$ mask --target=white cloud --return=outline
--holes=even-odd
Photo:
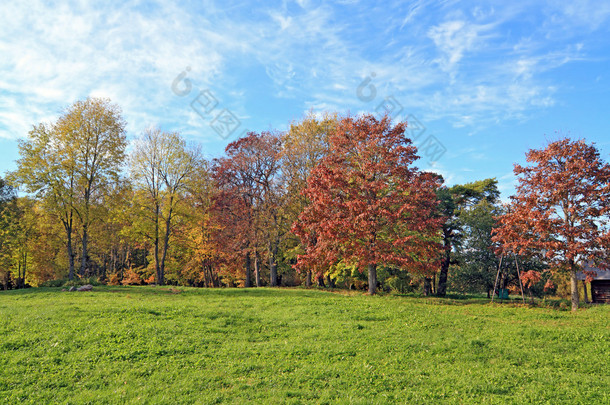
[[[427,120],[447,120],[457,127],[475,127],[510,119],[525,119],[532,110],[554,106],[557,90],[552,80],[541,76],[570,62],[581,61],[587,48],[586,40],[556,42],[547,38],[551,17],[584,21],[589,15],[599,27],[610,16],[607,5],[584,1],[581,8],[554,3],[552,14],[534,28],[527,27],[518,36],[504,26],[532,11],[524,2],[491,8],[468,4],[461,10],[456,2],[433,3],[423,0],[410,3],[395,2],[392,10],[367,6],[355,1],[333,6],[302,0],[257,8],[251,4],[206,2],[205,8],[194,4],[183,6],[135,1],[92,6],[85,2],[56,5],[41,1],[28,0],[21,2],[4,2],[0,8],[0,95],[0,136],[8,138],[23,136],[31,124],[58,114],[67,104],[90,95],[108,96],[122,107],[132,132],[139,132],[151,123],[173,122],[184,130],[199,134],[205,127],[188,106],[195,93],[181,99],[170,91],[173,79],[188,67],[194,89],[210,88],[239,117],[254,116],[245,106],[262,96],[272,99],[280,97],[297,112],[311,107],[341,111],[373,111],[387,96],[395,96],[407,114],[415,111]],[[373,71],[376,98],[365,103],[356,96],[357,86]],[[269,88],[250,90],[262,81],[261,72],[269,79]],[[278,117],[254,117],[264,122],[277,121]],[[342,12],[349,7],[348,18]]]
[[[222,67],[223,57],[215,50],[221,46],[230,47],[234,45],[206,28],[205,22],[199,27],[181,24],[190,19],[188,11],[167,6],[145,17],[128,4],[113,9],[93,6],[89,8],[84,4],[55,6],[42,2],[31,1],[6,3],[0,11],[0,40],[3,57],[0,63],[3,78],[0,84],[0,98],[20,98],[24,107],[17,106],[14,113],[30,124],[39,121],[42,114],[36,114],[37,109],[46,110],[49,105],[62,106],[91,95],[108,96],[122,107],[133,130],[139,131],[146,126],[146,122],[155,118],[159,107],[170,103],[173,96],[169,90],[173,78],[187,65],[196,66],[198,75],[208,78],[218,75]],[[5,118],[1,136],[8,137],[23,136],[22,129],[16,127],[14,122]]]
[[[485,33],[490,31],[494,26],[490,24],[476,24],[462,20],[451,20],[432,27],[428,31],[428,36],[432,39],[443,56],[437,60],[442,70],[455,74],[453,71],[457,65],[467,52],[474,51],[485,42]]]

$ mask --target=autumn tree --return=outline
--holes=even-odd
[[[311,201],[292,228],[306,246],[306,253],[299,256],[299,266],[310,267],[324,263],[330,266],[342,259],[346,265],[357,265],[359,269],[368,268],[369,294],[375,294],[377,286],[377,265],[393,265],[424,273],[436,265],[440,256],[440,230],[443,219],[433,215],[437,205],[435,190],[439,185],[438,177],[418,171],[412,164],[417,158],[416,149],[405,135],[406,122],[393,126],[389,117],[378,120],[369,114],[358,118],[347,117],[341,120],[329,140],[329,152],[311,172],[304,194]]]
[[[32,250],[32,241],[36,239],[38,235],[38,224],[40,217],[38,214],[35,200],[28,197],[19,197],[16,202],[16,219],[9,228],[11,235],[11,247],[10,252],[12,256],[12,263],[13,273],[16,273],[16,288],[24,288],[26,285],[26,276],[30,276],[28,272]]]
[[[27,139],[19,144],[20,157],[17,171],[11,175],[16,183],[24,186],[27,191],[45,200],[47,207],[53,211],[63,224],[67,240],[66,244],[70,265],[69,277],[74,278],[74,251],[73,242],[75,219],[81,224],[81,260],[80,273],[84,275],[87,264],[89,233],[89,229],[94,219],[91,209],[99,196],[104,194],[107,183],[117,180],[124,157],[124,150],[126,145],[125,124],[119,108],[106,99],[89,98],[83,101],[78,101],[66,109],[63,115],[54,124],[39,124],[31,130]]]
[[[238,194],[234,188],[220,187],[212,198],[210,210],[210,223],[212,231],[212,242],[216,249],[222,263],[235,280],[244,279],[244,288],[252,287],[252,276],[253,268],[251,247],[255,241],[253,224],[254,220],[253,208],[248,202],[248,196],[244,194]],[[215,172],[215,186],[219,186],[217,174]]]
[[[19,222],[17,207],[17,197],[14,188],[9,185],[0,176],[0,283],[3,289],[9,288],[11,260],[11,243],[15,238],[14,232],[15,224]]]
[[[92,205],[105,194],[109,183],[118,181],[120,169],[124,161],[124,153],[126,145],[125,122],[122,117],[119,107],[106,99],[89,98],[83,101],[78,101],[68,108],[57,122],[55,130],[62,145],[64,159],[68,159],[74,167],[76,189],[79,197],[76,212],[80,220],[82,232],[81,237],[82,248],[80,273],[84,276],[87,265],[89,233],[89,229],[95,218],[92,214]]]
[[[13,183],[31,193],[44,204],[46,210],[52,213],[61,223],[65,233],[65,244],[69,270],[69,279],[73,280],[75,265],[75,255],[73,242],[75,221],[75,208],[77,204],[76,174],[74,166],[69,159],[63,159],[63,146],[53,125],[42,123],[33,127],[26,140],[19,140],[19,151],[20,157],[17,161],[18,170],[9,174]]]
[[[504,249],[522,255],[539,255],[547,261],[553,271],[566,273],[570,276],[572,310],[577,310],[579,303],[576,273],[585,262],[605,267],[610,250],[610,165],[603,162],[597,149],[583,140],[574,141],[566,138],[549,144],[545,149],[531,150],[525,155],[530,166],[515,165],[514,171],[518,178],[517,192],[511,199],[510,211],[499,218],[500,226],[493,239]]]
[[[227,156],[215,161],[214,176],[219,192],[215,200],[215,210],[223,214],[221,226],[223,235],[234,240],[239,245],[238,252],[243,255],[246,269],[245,285],[250,286],[249,276],[252,259],[254,263],[254,274],[257,287],[261,286],[262,253],[266,250],[270,261],[270,285],[277,285],[277,267],[276,262],[277,248],[281,234],[280,225],[281,218],[280,207],[280,200],[283,193],[283,186],[279,180],[281,140],[276,134],[268,133],[257,134],[252,132],[228,145],[225,150]]]
[[[103,280],[108,280],[108,277],[114,275],[125,267],[126,253],[134,246],[135,242],[130,236],[129,231],[131,223],[129,215],[133,214],[133,189],[127,178],[123,178],[113,184],[109,184],[104,195],[99,197],[92,212],[97,220],[92,225],[90,231],[91,239],[94,243],[90,246],[91,264],[90,274],[94,275]]]
[[[188,209],[181,227],[177,232],[177,238],[182,245],[185,252],[184,258],[183,279],[190,285],[210,287],[220,287],[219,273],[220,255],[219,248],[215,245],[213,237],[218,229],[212,218],[212,202],[216,193],[210,169],[207,161],[202,159],[187,183],[187,196],[184,204]],[[226,249],[229,246],[222,246]]]
[[[288,131],[282,135],[282,164],[281,168],[286,186],[286,198],[284,204],[284,211],[289,224],[293,224],[309,203],[308,199],[301,191],[307,187],[307,181],[312,170],[329,151],[329,136],[336,128],[338,121],[338,115],[328,113],[318,117],[311,112],[302,121],[292,123]],[[305,253],[298,237],[293,235],[287,239],[291,240],[288,254],[295,259],[298,254]],[[306,269],[306,285],[310,287],[312,273],[310,269]],[[322,278],[322,273],[317,275]]]
[[[153,242],[156,279],[158,285],[163,285],[165,280],[165,264],[175,221],[177,205],[185,198],[187,179],[195,173],[200,157],[200,152],[198,148],[188,148],[183,138],[177,132],[164,132],[157,128],[150,128],[143,132],[142,137],[135,142],[130,158],[130,166],[132,179],[137,189],[136,195],[140,220],[151,227],[142,227],[142,231]]]

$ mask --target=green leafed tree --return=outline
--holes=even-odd
[[[437,295],[444,296],[446,292],[450,265],[456,261],[456,248],[462,243],[472,243],[483,232],[491,232],[491,228],[487,229],[488,225],[480,215],[484,215],[483,207],[492,207],[498,202],[499,194],[496,179],[485,179],[465,184],[448,187],[442,187],[437,190],[437,197],[439,201],[439,212],[445,219],[443,226],[443,243],[444,247],[437,291]],[[480,247],[492,251],[490,235],[486,239],[476,241],[477,245],[482,243],[487,245]],[[476,208],[477,212],[470,212]],[[491,217],[487,220],[493,221]]]
[[[455,249],[452,255],[452,260],[456,266],[452,266],[451,285],[453,289],[463,292],[486,292],[489,297],[494,285],[495,278],[499,263],[499,259],[493,250],[492,231],[496,223],[495,217],[500,214],[500,208],[486,200],[482,200],[473,206],[461,211],[457,223],[461,231],[461,239],[455,243]],[[505,266],[510,264],[511,256],[505,260]]]

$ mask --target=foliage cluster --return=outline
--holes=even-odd
[[[526,154],[531,166],[515,166],[520,184],[510,204],[501,204],[495,178],[450,186],[439,175],[417,169],[417,151],[404,131],[408,123],[392,123],[388,117],[361,116],[309,115],[283,132],[249,133],[226,146],[225,156],[210,160],[204,158],[199,146],[188,144],[180,134],[148,127],[127,152],[126,127],[119,108],[109,100],[92,98],[72,104],[56,122],[36,124],[21,143],[17,170],[0,179],[0,284],[4,289],[67,279],[74,283],[93,278],[112,285],[166,284],[205,287],[295,286],[300,285],[367,290],[371,295],[381,290],[403,293],[421,289],[424,295],[446,295],[448,289],[458,293],[481,292],[490,296],[495,287],[516,292],[524,282],[530,297],[562,291],[569,273],[573,308],[578,308],[578,287],[574,274],[584,263],[606,266],[610,242],[610,165],[604,163],[593,145],[565,139]],[[30,193],[17,199],[16,189]]]

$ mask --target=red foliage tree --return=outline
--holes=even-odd
[[[214,176],[219,190],[213,206],[217,215],[217,221],[223,230],[217,235],[222,244],[221,249],[226,251],[229,246],[244,257],[246,272],[245,287],[250,286],[250,267],[253,254],[254,261],[256,285],[261,286],[260,270],[262,266],[261,253],[267,249],[270,256],[270,281],[272,286],[277,285],[277,268],[273,254],[279,242],[277,228],[277,211],[278,177],[280,170],[280,152],[281,142],[279,137],[271,133],[257,134],[252,132],[228,145],[225,150],[227,157],[217,160],[214,169]]]
[[[251,255],[253,250],[252,246],[255,240],[254,230],[252,226],[253,220],[252,207],[247,203],[247,199],[237,193],[234,189],[218,191],[213,198],[210,210],[210,224],[213,229],[211,238],[220,262],[233,279],[244,279],[244,287],[251,287],[252,271]]]
[[[310,202],[293,226],[293,232],[299,236],[306,247],[305,254],[299,256],[297,266],[301,268],[314,269],[332,264],[343,258],[346,263],[358,265],[360,269],[368,267],[369,293],[374,295],[377,285],[376,269],[378,265],[393,265],[421,272],[435,271],[440,257],[440,231],[443,218],[433,215],[437,202],[434,190],[440,185],[438,176],[418,171],[412,164],[417,158],[416,149],[405,135],[406,122],[392,126],[388,117],[378,120],[369,114],[358,118],[343,118],[329,139],[330,151],[312,171],[304,193]]]
[[[589,262],[605,267],[610,246],[610,165],[603,163],[595,146],[586,144],[584,140],[573,141],[567,138],[551,143],[543,150],[530,150],[526,155],[529,166],[515,165],[514,171],[519,181],[516,195],[511,197],[512,201],[508,213],[500,217],[494,240],[501,244],[501,248],[521,255],[536,254],[544,257],[555,271],[569,273],[571,280],[571,294],[572,310],[577,310],[579,302],[576,274],[582,263]]]

